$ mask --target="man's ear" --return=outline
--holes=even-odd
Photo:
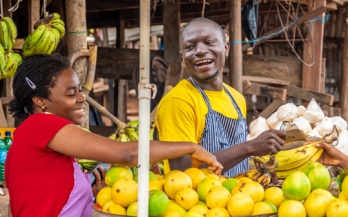
[[[230,43],[228,40],[225,44],[224,48],[225,50],[225,56],[228,57],[230,48]]]

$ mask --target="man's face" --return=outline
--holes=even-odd
[[[183,30],[181,37],[181,53],[185,66],[189,72],[192,77],[201,82],[211,82],[215,80],[219,75],[222,75],[223,66],[225,65],[225,57],[228,55],[229,47],[228,43],[224,42],[221,30],[213,23],[204,20],[200,20],[192,23]]]

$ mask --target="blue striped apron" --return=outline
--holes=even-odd
[[[203,90],[197,85],[191,77],[190,78],[191,82],[199,91],[203,97],[205,102],[208,107],[208,113],[206,114],[205,127],[201,136],[200,141],[200,145],[204,148],[211,153],[222,151],[222,150],[235,145],[246,141],[247,135],[247,125],[246,120],[243,116],[241,111],[230,92],[229,92],[225,86],[223,86],[224,90],[229,96],[238,114],[238,119],[235,119],[226,117],[220,113],[213,110],[209,100],[207,96]],[[229,170],[225,172],[225,175],[231,177],[241,172],[245,171],[249,169],[249,161],[247,157],[246,159],[242,161]]]

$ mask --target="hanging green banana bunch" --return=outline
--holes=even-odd
[[[23,55],[28,56],[34,54],[51,54],[57,47],[59,43],[61,38],[65,35],[65,26],[64,22],[60,19],[60,15],[58,13],[54,13],[49,15],[43,19],[38,21],[34,25],[35,31],[28,36],[25,40],[23,47]]]

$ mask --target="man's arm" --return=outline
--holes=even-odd
[[[252,140],[241,143],[218,152],[213,153],[216,157],[218,161],[222,164],[224,168],[223,172],[227,171],[245,159],[251,156],[261,156],[269,154],[277,154],[284,142],[282,138],[285,136],[285,132],[276,130],[270,130],[266,131],[256,138]],[[183,171],[191,166],[190,160],[188,156],[183,157],[169,160],[170,166],[172,170],[175,169]],[[207,165],[202,165],[202,167],[207,167]]]

